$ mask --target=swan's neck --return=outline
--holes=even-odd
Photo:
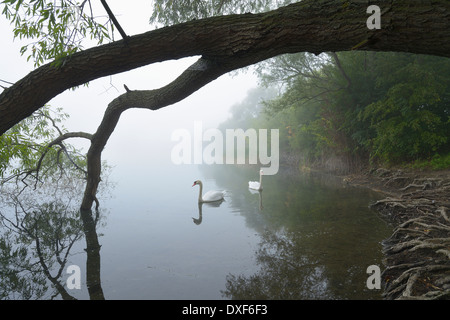
[[[199,202],[203,202],[202,196],[202,192],[203,186],[201,181],[199,184],[199,193],[198,200]]]
[[[259,183],[260,185],[260,189],[262,186],[262,176],[263,176],[260,172],[260,179]]]

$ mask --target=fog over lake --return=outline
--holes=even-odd
[[[178,142],[173,140],[173,133],[181,129],[194,134],[196,123],[201,123],[203,131],[216,128],[230,116],[230,107],[243,101],[249,90],[258,86],[257,78],[250,69],[221,77],[180,102],[157,111],[143,110],[126,110],[101,155],[108,165],[108,174],[100,185],[100,223],[96,229],[101,247],[100,282],[106,299],[381,299],[381,290],[369,290],[366,285],[368,267],[372,265],[382,266],[381,241],[391,233],[391,227],[369,208],[369,204],[382,196],[368,190],[348,187],[335,177],[310,172],[302,173],[295,167],[277,166],[276,174],[263,175],[264,190],[260,192],[249,190],[247,182],[259,179],[260,165],[197,165],[194,160],[194,145],[191,164],[175,165],[172,152]],[[172,81],[199,57],[165,62],[93,81],[88,86],[65,92],[51,100],[48,104],[62,109],[71,116],[63,125],[70,131],[95,132],[109,103],[125,91],[123,84],[133,90],[157,89]],[[5,31],[1,37],[7,45],[2,49],[5,57],[1,62],[2,77],[13,83],[33,69],[18,54],[21,45],[19,41],[13,43]],[[82,289],[68,289],[69,294],[79,299],[89,299],[86,283],[86,241],[81,237],[71,249],[66,266],[80,266]],[[121,20],[130,34],[146,31],[149,12],[130,12],[122,7]],[[203,182],[204,190],[226,190],[225,202],[198,204],[198,186],[192,186],[197,179]],[[71,143],[86,151],[88,146],[84,141],[75,138]],[[55,291],[49,289],[41,298],[52,299]],[[12,29],[4,20],[0,20],[1,28]],[[131,27],[130,19],[145,21]],[[0,225],[0,236],[8,232]],[[63,273],[62,282],[69,276]]]

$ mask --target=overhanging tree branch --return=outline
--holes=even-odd
[[[109,138],[113,132],[123,112],[131,108],[140,108],[152,110],[157,110],[182,100],[208,83],[216,79],[230,70],[234,65],[231,58],[213,61],[201,57],[200,59],[183,72],[178,78],[171,83],[159,89],[153,90],[129,90],[114,100],[110,103],[96,132],[92,135],[90,147],[87,154],[87,182],[84,195],[81,206],[81,211],[90,211],[94,202],[98,204],[96,198],[97,189],[100,182],[101,166],[101,154]]]
[[[53,64],[47,64],[37,69],[0,94],[0,135],[4,132],[42,106],[54,97],[68,89],[102,77],[130,70],[156,62],[198,55],[204,56],[211,61],[233,57],[235,69],[256,63],[280,54],[306,51],[317,54],[326,51],[331,52],[352,50],[359,43],[358,50],[393,51],[436,55],[450,57],[450,2],[446,0],[428,0],[413,2],[409,0],[379,0],[378,4],[385,13],[382,17],[382,30],[369,30],[366,26],[368,1],[355,1],[343,3],[339,0],[303,0],[303,1],[266,13],[222,16],[188,22],[129,37],[126,43],[122,40],[73,54],[57,67]]]

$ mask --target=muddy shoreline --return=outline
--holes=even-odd
[[[440,171],[424,171],[381,168],[364,173],[342,176],[344,183],[355,186],[366,187],[385,194],[385,198],[370,205],[394,225],[393,235],[383,242],[383,252],[385,256],[382,276],[383,290],[383,297],[389,300],[398,299],[402,300],[409,299],[427,300],[432,299],[450,300],[450,170]]]

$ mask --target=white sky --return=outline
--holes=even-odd
[[[256,77],[250,72],[233,77],[226,75],[209,84],[181,102],[157,111],[128,109],[122,116],[119,123],[106,148],[103,157],[113,162],[136,152],[136,147],[147,149],[170,155],[170,148],[177,143],[170,140],[171,132],[178,128],[193,129],[194,121],[202,120],[204,128],[215,127],[228,117],[230,107],[244,99],[248,90],[257,86]],[[64,125],[71,131],[84,131],[93,133],[100,122],[108,103],[124,92],[123,83],[131,89],[154,89],[165,85],[173,80],[187,67],[195,61],[196,57],[160,63],[93,81],[88,88],[82,87],[74,91],[67,91],[54,98],[49,104],[56,107],[62,107],[71,117]],[[20,47],[24,44],[17,39],[13,41],[12,27],[4,17],[0,15],[0,39],[2,46],[0,64],[0,79],[12,82],[17,81],[33,70],[33,63],[26,61],[26,55],[20,56]],[[109,0],[108,3],[127,35],[133,35],[149,31],[151,27],[148,22],[151,12],[151,0],[135,0],[131,1]],[[116,39],[120,39],[120,35],[116,34]]]

